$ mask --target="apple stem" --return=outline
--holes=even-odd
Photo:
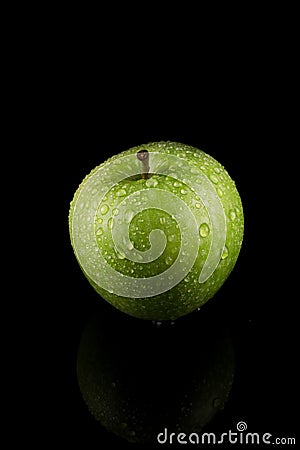
[[[149,172],[150,168],[149,163],[149,152],[146,150],[141,150],[137,152],[137,157],[142,163],[142,175],[141,173],[142,179],[147,179],[148,177]]]

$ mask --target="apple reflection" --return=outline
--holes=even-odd
[[[225,404],[232,386],[234,370],[234,353],[228,329],[208,311],[203,310],[187,318],[180,319],[173,323],[166,322],[157,327],[150,322],[132,318],[124,315],[101,312],[90,320],[83,332],[79,347],[77,365],[78,382],[83,398],[91,413],[107,430],[132,442],[155,442],[158,434],[165,428],[173,432],[199,432]]]

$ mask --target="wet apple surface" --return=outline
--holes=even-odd
[[[139,318],[155,320],[174,320],[196,309],[214,296],[227,278],[235,265],[242,243],[244,225],[242,203],[235,184],[222,165],[209,155],[193,147],[173,142],[157,142],[134,147],[111,158],[93,170],[83,181],[76,192],[70,208],[69,222],[71,241],[77,260],[90,283],[103,298],[122,311]]]

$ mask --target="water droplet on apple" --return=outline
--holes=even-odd
[[[168,256],[165,260],[165,262],[167,265],[171,265],[173,261],[172,257]]]
[[[218,175],[220,173],[220,169],[217,167],[215,167],[214,170]]]
[[[225,246],[222,253],[221,258],[223,260],[227,258],[229,254],[229,251],[226,245]]]
[[[217,176],[216,176],[213,174],[212,173],[209,177],[212,182],[216,184],[217,184],[219,180],[218,180]]]
[[[202,223],[200,226],[199,232],[201,237],[207,237],[209,235],[210,229],[208,224],[206,223]]]
[[[234,210],[230,210],[229,215],[230,219],[234,221],[236,218],[236,214]]]
[[[127,245],[127,249],[130,250],[132,250],[134,248],[133,244],[129,241]]]
[[[181,185],[181,183],[177,181],[176,180],[173,184],[174,187],[180,187]]]
[[[117,253],[117,257],[120,259],[125,259],[126,255],[121,251],[120,251],[118,252]]]
[[[125,189],[121,189],[117,191],[116,194],[117,197],[121,197],[126,196],[127,193]]]
[[[134,255],[138,261],[142,261],[143,259],[142,255],[141,255],[138,253],[134,253]]]
[[[104,215],[108,212],[109,208],[107,204],[105,204],[101,206],[100,211],[101,214]]]
[[[183,196],[184,195],[186,194],[186,191],[183,189],[181,189],[180,192]]]
[[[165,224],[166,220],[165,217],[160,217],[160,219],[159,220],[162,225]]]
[[[148,188],[152,187],[156,187],[158,185],[158,181],[154,178],[154,179],[151,178],[146,181],[146,185]]]
[[[129,210],[127,212],[126,210],[125,217],[125,221],[126,223],[130,223],[133,218],[135,213],[133,211]]]
[[[223,196],[223,193],[221,189],[219,187],[217,190],[218,195],[221,197]]]
[[[97,218],[97,221],[100,225],[103,221],[103,219],[101,218]]]
[[[114,225],[114,219],[112,218],[111,217],[108,221],[108,225],[109,229],[112,229]]]
[[[176,238],[176,235],[172,234],[168,236],[168,240],[169,242],[173,242]]]
[[[118,215],[119,214],[119,210],[120,209],[116,208],[115,209],[114,208],[112,212],[114,216]]]
[[[196,203],[195,206],[198,210],[199,209],[201,208],[201,204],[200,203]]]
[[[96,235],[100,236],[101,234],[102,236],[103,232],[102,228],[99,228],[96,233]]]

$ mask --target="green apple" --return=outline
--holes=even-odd
[[[198,308],[215,295],[234,267],[242,244],[244,222],[241,199],[234,183],[222,165],[206,153],[188,145],[172,142],[156,142],[132,148],[114,156],[94,169],[83,181],[76,192],[70,206],[69,223],[71,242],[78,262],[89,282],[103,298],[122,311],[135,317],[154,320],[173,320]]]

